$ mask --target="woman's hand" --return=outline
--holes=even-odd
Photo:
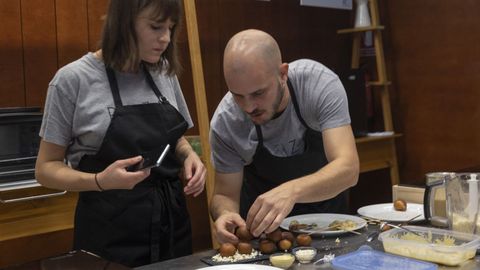
[[[198,196],[204,189],[205,183],[206,173],[206,169],[204,165],[199,157],[193,149],[184,160],[183,168],[183,172],[182,174],[184,179],[187,183],[184,189],[185,194],[189,195],[193,194],[194,197]]]
[[[146,169],[133,172],[126,171],[126,168],[139,162],[142,160],[142,156],[137,156],[135,157],[116,161],[110,165],[104,170],[97,174],[97,178],[98,184],[103,190],[116,189],[133,189],[135,185],[142,181],[150,175],[150,169]]]

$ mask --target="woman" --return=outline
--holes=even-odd
[[[36,166],[36,177],[39,182],[48,187],[73,191],[80,191],[75,218],[74,248],[90,251],[107,259],[133,267],[184,255],[191,254],[191,228],[183,192],[188,195],[196,196],[203,191],[206,171],[204,165],[183,136],[187,128],[193,125],[175,73],[179,67],[177,60],[175,39],[181,17],[182,6],[180,0],[111,0],[103,30],[101,50],[88,54],[60,69],[49,85],[40,135],[42,139]],[[159,168],[131,171],[126,169],[142,161],[142,153],[160,153],[168,143],[172,147]],[[182,185],[178,175],[182,165],[186,186]]]

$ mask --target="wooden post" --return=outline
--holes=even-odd
[[[209,142],[209,118],[204,79],[200,46],[196,13],[195,0],[184,0],[184,5],[186,21],[189,49],[192,68],[192,72],[195,98],[196,104],[199,129],[199,134],[202,151],[203,161],[207,170],[206,188],[208,203],[209,208],[213,193],[214,185],[214,171],[210,157],[211,154]],[[213,221],[210,217],[210,223],[212,239],[212,243],[214,247],[218,245],[214,235]]]

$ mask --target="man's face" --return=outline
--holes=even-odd
[[[278,111],[284,94],[284,88],[281,83],[280,77],[272,74],[268,75],[263,72],[256,73],[254,72],[247,72],[240,74],[234,74],[226,78],[227,83],[236,103],[240,106],[243,111],[248,114],[251,119],[256,125],[260,125],[264,124],[273,118]]]

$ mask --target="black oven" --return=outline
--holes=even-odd
[[[40,185],[35,179],[35,164],[39,148],[40,141],[39,132],[42,120],[42,113],[39,107],[23,107],[21,108],[0,108],[0,191],[8,191],[18,189],[35,187]],[[27,198],[10,200],[7,202],[37,198],[35,197],[29,197]],[[0,197],[0,202],[6,202],[4,200]]]
[[[30,185],[37,185],[34,175],[34,171],[36,159],[39,147],[40,137],[38,135],[42,119],[42,114],[39,107],[32,107],[28,108],[0,108],[0,188]]]

